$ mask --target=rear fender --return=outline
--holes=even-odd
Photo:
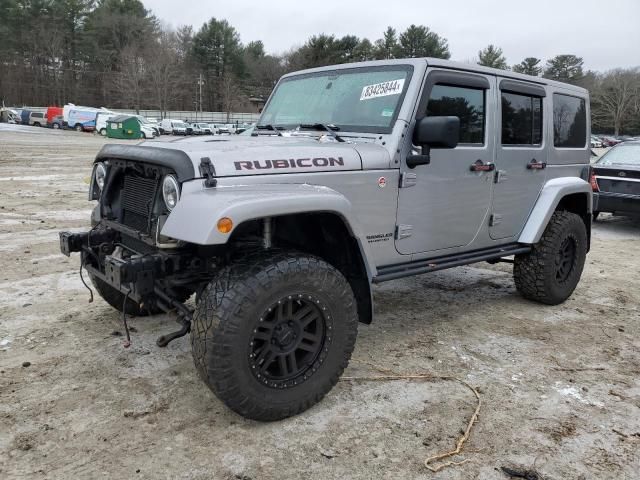
[[[562,199],[570,195],[584,193],[586,197],[583,218],[590,218],[592,211],[592,189],[590,184],[584,180],[578,177],[565,177],[561,178],[556,178],[548,181],[543,188],[519,238],[519,243],[532,244],[538,243],[551,217],[558,207]]]

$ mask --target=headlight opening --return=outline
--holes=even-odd
[[[103,190],[105,183],[107,172],[105,165],[102,163],[97,163],[94,174],[95,178],[96,185],[97,185],[100,192]]]
[[[179,187],[178,183],[176,179],[173,175],[168,175],[164,177],[162,184],[162,193],[164,202],[168,210],[171,211],[177,204],[180,196]]]

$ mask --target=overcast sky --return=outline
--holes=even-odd
[[[545,60],[558,54],[575,54],[584,58],[586,69],[605,70],[617,67],[640,66],[640,0],[539,0],[526,2],[515,0],[322,0],[311,1],[290,0],[142,0],[163,22],[176,27],[190,23],[196,31],[211,17],[228,20],[238,31],[243,43],[261,39],[269,53],[280,53],[303,44],[312,34],[325,33],[340,36],[352,34],[375,41],[390,24],[400,32],[412,23],[425,25],[448,39],[453,60],[468,61],[477,57],[478,50],[491,43],[502,48],[510,65],[518,62],[529,55]]]

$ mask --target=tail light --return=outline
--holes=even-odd
[[[594,169],[591,169],[590,180],[590,182],[593,192],[599,192],[599,186],[597,182],[597,180]]]

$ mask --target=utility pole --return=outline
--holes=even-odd
[[[204,84],[203,76],[202,73],[200,73],[197,81],[198,89],[196,92],[196,100],[197,98],[196,106],[196,119],[197,117],[197,110],[199,109],[202,119],[202,105],[203,101],[202,92],[202,87]]]

